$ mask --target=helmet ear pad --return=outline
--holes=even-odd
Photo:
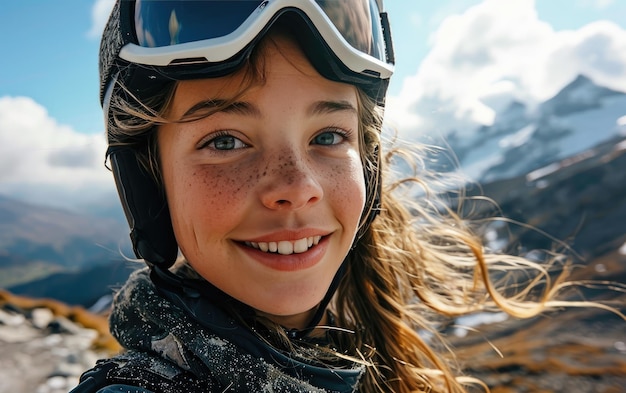
[[[131,230],[130,236],[135,254],[139,258],[144,259],[147,264],[161,267],[166,269],[173,265],[178,255],[178,248],[173,229],[164,189],[157,181],[141,164],[138,159],[136,150],[129,146],[110,146],[107,152],[120,199]]]

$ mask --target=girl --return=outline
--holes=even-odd
[[[524,299],[531,286],[508,301],[491,284],[487,267],[501,260],[507,268],[530,264],[521,258],[484,255],[481,243],[454,214],[438,214],[443,206],[430,197],[423,177],[393,181],[385,172],[392,155],[381,161],[381,113],[394,60],[389,25],[380,0],[160,1],[118,0],[103,36],[100,56],[101,96],[107,123],[110,163],[129,224],[135,252],[149,267],[133,274],[117,296],[110,319],[111,331],[127,351],[86,372],[74,392],[461,392],[469,380],[457,375],[451,357],[434,350],[437,345],[419,333],[432,328],[425,318],[433,312],[452,317],[496,305],[517,316],[532,316],[551,304],[547,295],[537,304]],[[398,194],[413,183],[423,190],[420,197]]]

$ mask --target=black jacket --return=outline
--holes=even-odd
[[[352,363],[334,367],[319,363],[308,352],[285,353],[274,348],[249,328],[244,326],[224,311],[224,303],[219,307],[212,303],[217,297],[189,286],[180,284],[144,269],[133,273],[126,284],[116,295],[110,322],[111,332],[127,351],[111,359],[103,360],[81,377],[81,384],[71,393],[120,391],[165,393],[182,392],[328,392],[356,392],[359,378],[363,372],[363,366]],[[129,390],[130,385],[141,389]]]

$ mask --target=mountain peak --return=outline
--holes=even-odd
[[[601,104],[601,100],[606,97],[623,94],[624,93],[602,86],[598,85],[590,78],[580,73],[575,79],[563,88],[553,97],[545,102],[541,106],[541,112],[545,115],[552,115],[561,116],[577,112],[598,108]]]

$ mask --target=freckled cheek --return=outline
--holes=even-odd
[[[357,225],[365,203],[365,184],[362,166],[359,160],[353,160],[349,165],[336,167],[328,172],[328,178],[331,185],[330,189],[337,208],[351,221],[357,221]]]
[[[234,168],[230,170],[216,169],[211,166],[204,166],[178,174],[173,181],[178,184],[177,190],[173,191],[176,195],[174,203],[180,208],[175,210],[175,214],[183,214],[189,218],[194,217],[202,222],[210,222],[214,225],[219,225],[224,221],[228,221],[249,192],[249,188],[255,175],[246,173],[238,168]],[[172,192],[168,191],[168,195]]]

